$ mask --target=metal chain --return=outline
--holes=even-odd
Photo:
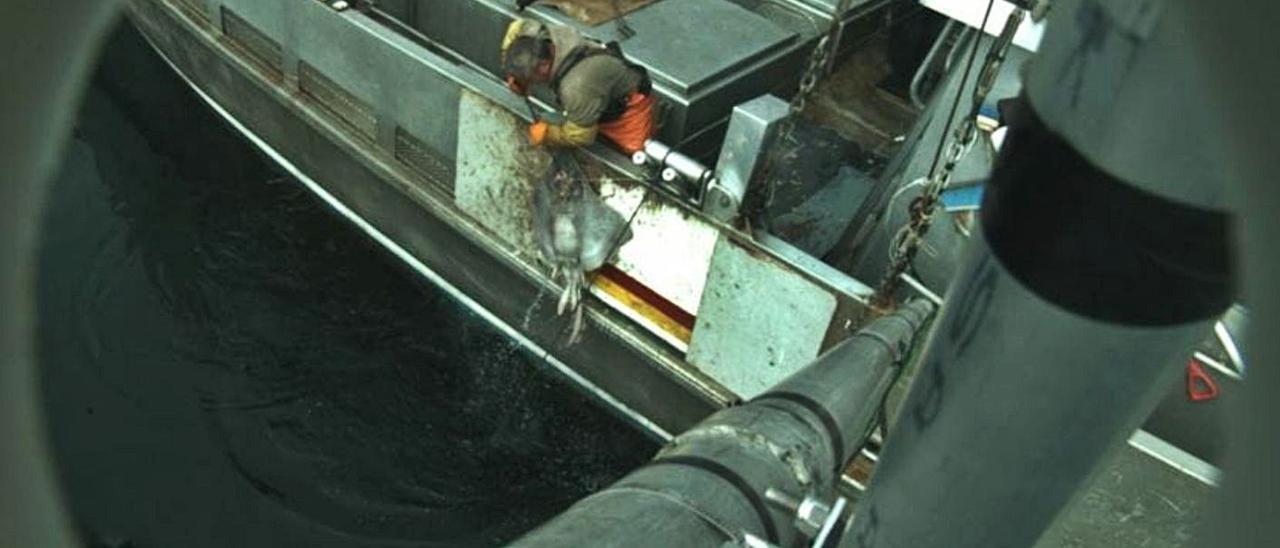
[[[821,37],[810,54],[808,63],[798,85],[797,92],[791,99],[789,107],[789,114],[793,115],[798,114],[806,108],[808,98],[812,93],[824,72],[831,52],[829,45],[834,30],[829,30],[827,34]]]
[[[778,185],[775,169],[779,164],[783,153],[790,148],[782,145],[792,141],[792,136],[796,127],[799,115],[806,107],[809,98],[826,72],[831,57],[837,46],[834,41],[839,29],[840,17],[847,12],[853,0],[841,0],[833,18],[826,31],[817,41],[810,53],[806,67],[799,81],[796,93],[791,98],[788,108],[788,115],[780,124],[761,171],[764,185],[763,196],[753,213],[758,214],[766,210],[773,204]]]
[[[911,201],[908,210],[910,216],[907,224],[895,235],[891,244],[892,262],[870,302],[868,313],[883,313],[892,308],[893,298],[902,276],[908,272],[923,243],[942,193],[946,188],[959,161],[976,140],[978,133],[976,122],[977,112],[990,89],[1003,57],[1003,49],[1007,48],[1025,13],[1022,9],[1015,9],[1010,15],[1000,36],[990,50],[976,81],[971,108],[953,134],[943,136],[950,141],[945,146],[942,165],[934,170],[922,194]],[[981,40],[974,40],[973,50],[950,114],[953,119]],[[990,2],[980,28],[984,28],[994,2]]]
[[[871,310],[885,311],[892,307],[892,296],[898,286],[898,281],[903,274],[907,273],[920,249],[927,233],[942,192],[948,185],[957,164],[974,142],[978,133],[972,117],[968,117],[957,129],[947,148],[943,164],[928,181],[924,191],[910,202],[908,210],[910,216],[907,224],[900,230],[891,243],[892,263],[871,302]]]

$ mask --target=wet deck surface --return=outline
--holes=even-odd
[[[83,110],[50,206],[39,271],[40,350],[52,443],[75,519],[92,546],[328,546],[495,545],[512,539],[648,459],[656,447],[629,426],[598,408],[528,355],[392,258],[259,156],[174,81],[156,82],[156,61],[122,54],[118,43],[138,38],[118,35]]]
[[[805,117],[818,124],[834,129],[843,137],[881,158],[888,158],[897,150],[900,138],[908,132],[919,113],[909,102],[879,87],[880,82],[890,74],[890,68],[887,53],[888,43],[887,30],[880,30],[868,36],[820,82],[805,112]]]

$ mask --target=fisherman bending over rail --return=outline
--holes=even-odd
[[[587,38],[571,28],[545,25],[536,21],[518,18],[509,25],[501,47],[503,68],[508,86],[519,95],[526,96],[534,85],[545,84],[553,90],[565,117],[565,124],[552,124],[539,119],[529,126],[529,138],[536,145],[579,147],[591,144],[599,133],[629,154],[643,149],[643,142],[652,135],[654,102],[647,73],[643,68],[624,60],[616,43],[606,45]]]

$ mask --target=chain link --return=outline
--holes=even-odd
[[[891,242],[891,264],[870,302],[868,313],[885,313],[893,307],[893,297],[902,276],[908,272],[924,241],[942,193],[948,185],[954,171],[960,160],[977,139],[979,133],[976,123],[977,112],[991,88],[1004,53],[993,49],[985,60],[975,84],[975,89],[971,109],[951,136],[943,136],[950,139],[946,146],[942,165],[932,175],[923,192],[911,201],[908,207],[909,219],[907,224],[896,234]],[[1015,9],[1008,17],[1003,31],[994,48],[1007,48],[1024,15],[1023,9]],[[974,42],[975,53],[979,42]]]
[[[810,54],[808,63],[798,85],[797,93],[793,96],[789,106],[789,113],[793,116],[803,111],[806,107],[808,98],[816,87],[824,71],[830,56],[830,50],[829,45],[832,34],[828,34],[821,37]]]
[[[794,131],[799,114],[806,108],[808,98],[816,87],[829,56],[828,51],[829,35],[824,35],[818,42],[810,53],[808,65],[800,80],[797,91],[789,102],[788,115],[781,123],[767,156],[764,168],[765,180],[764,197],[758,211],[763,212],[773,204],[778,185],[777,168],[784,153],[792,148]]]
[[[884,312],[892,308],[892,296],[901,276],[908,272],[923,243],[942,193],[946,188],[959,161],[976,140],[977,130],[973,120],[966,120],[955,132],[955,139],[948,145],[943,164],[925,186],[924,191],[908,204],[909,220],[894,237],[891,246],[892,263],[871,301],[870,311]]]
[[[842,0],[838,5],[836,13],[826,31],[818,40],[810,52],[807,65],[799,81],[796,93],[791,98],[788,108],[788,115],[780,124],[761,171],[764,186],[763,197],[753,209],[753,215],[758,216],[764,212],[773,204],[778,185],[776,169],[784,152],[792,148],[794,131],[800,114],[805,110],[808,100],[825,74],[831,57],[838,46],[834,41],[839,29],[840,19],[848,10],[853,0]]]

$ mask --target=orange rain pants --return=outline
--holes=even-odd
[[[625,152],[629,154],[642,150],[644,141],[652,137],[654,130],[654,100],[651,94],[647,95],[634,91],[628,98],[627,107],[620,117],[612,121],[599,123],[597,127],[599,133],[614,143]]]

